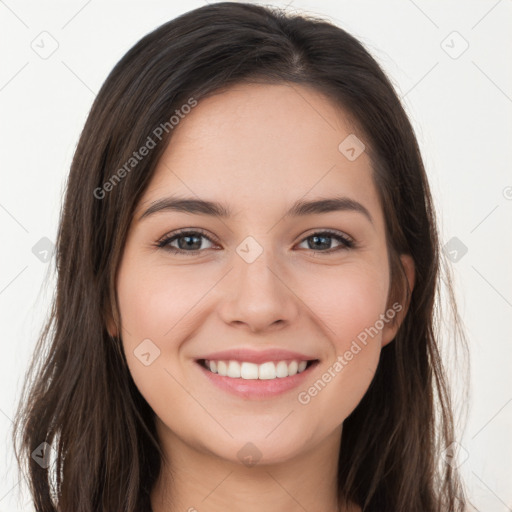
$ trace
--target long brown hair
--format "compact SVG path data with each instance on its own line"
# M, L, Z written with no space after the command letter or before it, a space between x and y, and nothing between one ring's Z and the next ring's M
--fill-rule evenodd
M453 412L435 328L435 306L440 284L441 257L433 203L415 133L393 87L379 65L357 39L326 20L246 3L222 2L192 10L157 28L132 47L110 73L94 102L79 141L70 170L56 244L57 287L49 319L43 329L27 374L16 416L13 437L18 465L26 472L37 511L110 512L151 510L149 495L160 471L162 456L155 430L154 413L132 381L120 340L110 338L106 322L111 318L119 325L116 297L116 274L135 207L153 175L158 159L171 139L173 127L169 119L184 106L239 82L303 84L322 92L347 113L364 136L386 222L391 279L390 304L406 289L399 254L410 254L415 262L416 279L406 316L394 340L383 348L379 364L370 388L352 414L344 421L338 476L339 496L358 503L365 512L441 512L466 510L463 488L455 468L443 461L442 451L455 440ZM148 136L156 143L146 156L126 166L135 151L148 143ZM451 283L447 285L455 312ZM46 463L32 456L35 451Z

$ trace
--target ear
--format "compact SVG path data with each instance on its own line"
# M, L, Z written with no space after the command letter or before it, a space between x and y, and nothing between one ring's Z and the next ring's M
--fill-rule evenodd
M391 321L385 322L382 334L382 340L381 345L384 346L391 342L395 337L401 324L406 315L409 305L407 290L404 289L398 301L389 306L389 317L394 312L394 316ZM408 288L410 299L415 282L415 270L414 261L411 255L407 254L400 255L400 259L407 281L406 285Z
M107 328L109 335L113 338L117 337L119 333L117 326L113 317L112 312L110 307L107 307L107 310L105 311L104 318L105 324Z
M107 321L107 329L109 333L109 335L113 338L117 337L118 333L117 327L115 325L112 319L110 317Z

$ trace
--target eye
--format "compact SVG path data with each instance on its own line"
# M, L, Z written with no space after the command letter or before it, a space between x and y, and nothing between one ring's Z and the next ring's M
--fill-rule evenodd
M205 239L212 243L212 239L201 230L192 230L188 229L167 235L155 244L159 248L161 248L174 254L182 254L195 255L202 251L202 239ZM305 238L300 244L307 243L307 248L317 252L330 253L355 247L355 242L347 236L338 232L329 230L324 230L313 234ZM337 240L339 244L337 247L329 248L332 239ZM177 246L171 245L177 242ZM312 243L308 243L311 239ZM207 249L213 247L205 247Z
M337 232L329 230L324 230L326 231L317 232L305 238L301 243L305 243L315 252L332 253L340 250L349 249L355 247L355 242L347 236ZM340 244L336 247L330 248L327 246L331 246L330 240L336 239ZM319 250L319 249L327 247L328 250ZM307 243L310 239L313 243Z
M202 244L201 239L205 239L211 242L211 239L200 230L182 230L180 232L166 236L155 244L157 247L162 248L174 254L185 254L194 255L199 252ZM171 245L173 242L177 242L178 247Z

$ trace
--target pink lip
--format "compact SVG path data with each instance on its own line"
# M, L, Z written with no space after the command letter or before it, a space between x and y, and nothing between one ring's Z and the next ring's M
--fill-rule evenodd
M234 349L211 353L200 358L196 358L197 361L202 359L218 361L219 360L227 361L232 360L250 362L257 364L273 361L289 361L293 360L302 361L308 361L318 359L314 357L282 349L276 349L257 351L246 349Z
M221 376L208 370L199 362L196 363L200 370L209 380L213 384L221 389L239 397L246 399L257 400L263 400L277 396L299 386L308 378L312 371L320 362L317 360L300 373L287 377L264 380L257 379L253 380Z

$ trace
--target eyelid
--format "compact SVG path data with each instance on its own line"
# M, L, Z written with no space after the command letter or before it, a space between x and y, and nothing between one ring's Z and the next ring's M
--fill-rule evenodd
M325 234L334 235L338 237L342 238L346 241L355 245L355 240L349 235L342 231L337 230L329 228L325 228L323 229L315 229L308 234L302 235L301 242L306 239L314 235L318 235Z
M210 234L205 230L201 228L183 228L167 233L160 238L156 243L167 242L172 239L180 235L191 234L200 234L211 241L216 243L220 243L215 236Z

